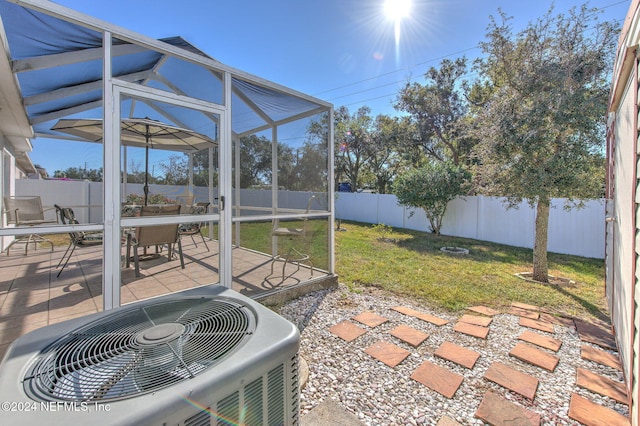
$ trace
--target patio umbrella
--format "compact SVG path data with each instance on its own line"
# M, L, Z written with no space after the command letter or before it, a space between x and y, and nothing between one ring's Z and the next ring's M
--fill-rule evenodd
M123 145L145 148L145 172L144 201L146 206L148 199L148 176L149 148L155 148L166 150L184 152L196 152L212 146L217 143L207 136L184 128L177 127L149 118L132 118L121 120L121 141ZM103 119L60 119L51 129L57 131L70 134L91 142L102 142L103 134Z

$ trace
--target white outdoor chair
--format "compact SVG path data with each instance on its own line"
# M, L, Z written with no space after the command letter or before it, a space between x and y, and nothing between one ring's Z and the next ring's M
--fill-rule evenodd
M6 221L8 225L14 225L18 227L33 226L50 223L56 223L56 220L46 220L44 214L40 196L3 196L4 206L4 213L6 216ZM25 244L25 255L28 255L28 247L30 243L34 243L34 248L36 251L39 243L47 243L51 245L51 250L53 253L54 245L52 241L37 234L28 234L30 235L18 236L7 246L7 255L9 255L10 248L15 244Z

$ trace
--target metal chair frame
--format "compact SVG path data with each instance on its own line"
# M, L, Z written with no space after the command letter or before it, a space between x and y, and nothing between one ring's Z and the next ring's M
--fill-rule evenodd
M173 247L177 243L179 257L181 264L181 268L184 269L185 265L182 251L182 247L179 234L179 224L170 224L166 225L154 225L136 228L134 233L127 234L126 262L126 266L130 267L130 251L132 246L134 250L133 256L134 258L135 276L140 278L138 247L156 246L156 250L166 244L168 247L168 261L171 261L173 257ZM178 215L180 212L181 205L168 205L166 206L142 206L139 216Z
M204 236L202 233L202 222L194 222L192 223L181 224L179 231L180 236L190 236L196 248L197 248L197 244L194 237L196 234L200 235L201 239L208 251L210 251ZM198 207L204 207L205 213L208 208L210 204L209 202L199 202L195 204Z
M280 255L276 253L272 258L271 265L271 272L267 279L274 276L274 266L276 262L283 262L281 278L283 282L299 271L302 264L308 264L310 271L310 276L313 277L313 264L309 254L302 253L291 244L288 251L285 255ZM307 236L308 216L303 217L303 224L302 228L279 227L279 221L275 221L271 235L276 238L283 237L287 238L291 240L296 239L305 239ZM296 270L287 275L285 274L287 264L294 264L297 266ZM316 195L312 195L308 201L305 213L308 214Z
M101 232L69 232L70 242L65 252L56 267L56 269L60 267L61 264L63 264L56 277L59 277L67 265L77 246L90 246L102 244L103 240L103 236ZM56 204L54 204L60 224L79 224L79 223L72 208L64 208Z
M50 223L56 223L56 221L45 219L41 199L39 196L3 196L4 208L3 212L6 216L7 224L12 224L17 227L24 226L33 226ZM10 248L15 244L25 244L25 255L27 255L29 244L34 243L34 250L37 250L39 243L47 243L51 245L51 251L54 252L54 245L52 241L38 234L33 233L25 236L16 236L14 240L6 247L7 255L10 255Z

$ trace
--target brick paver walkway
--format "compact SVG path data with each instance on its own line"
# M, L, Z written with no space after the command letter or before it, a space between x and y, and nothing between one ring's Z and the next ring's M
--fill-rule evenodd
M525 343L518 343L509 353L509 355L517 358L530 364L540 367L549 371L553 372L559 361L559 358Z
M373 328L386 322L388 319L378 315L372 312L364 312L351 318L354 320Z
M519 325L525 328L518 337L518 342L508 351L509 355L522 361L553 372L559 362L557 354L563 343L554 337L554 324L576 328L581 340L588 343L581 346L581 359L621 370L620 362L615 354L588 345L595 344L603 348L615 350L614 339L609 331L600 326L572 320L551 315L532 305L513 303L508 313L519 317ZM453 371L448 361L468 369L476 368L480 353L445 340L433 352L434 362L426 360L411 373L411 379L448 398L453 398L464 380L463 376ZM363 351L391 368L398 366L414 351L424 352L430 346L421 346L430 337L428 333L379 315L374 312L366 311L349 318L371 329L392 321L388 334L398 339L399 346L381 339ZM476 412L476 417L494 426L521 425L540 425L541 415L492 391L487 390ZM540 382L538 378L495 360L484 373L484 379L499 385L508 392L514 392L534 402ZM569 417L588 426L608 425L615 426L630 425L629 420L614 410L599 405L580 395L573 393L570 403ZM594 373L584 368L576 368L576 384L587 391L606 396L623 404L628 403L626 386L622 383ZM482 306L467 309L475 314L463 314L456 323L442 329L465 334L489 341L489 327L498 311ZM328 329L332 334L355 346L363 341L356 339L369 331L348 320L343 320ZM430 314L406 307L399 306L391 309L402 314L417 318L439 327L447 325L449 321ZM438 426L455 426L460 424L446 415L438 420ZM409 345L409 351L401 345Z
M454 327L454 331L465 334L482 339L486 339L488 335L490 330L489 328L471 324L466 322L459 321Z
M532 400L533 400L539 383L538 379L525 373L523 373L499 362L493 362L485 374L484 377L489 380L523 396Z
M379 341L366 349L365 352L375 358L389 366L394 367L401 363L406 357L410 355L410 352L391 343L383 341Z
M570 406L568 414L570 418L589 426L630 426L629 419L615 411L597 404L577 394L573 394L570 401Z
M619 359L612 354L596 348L590 347L592 346L582 345L581 348L581 358L611 367L620 371L622 371L622 366Z
M578 368L576 383L579 386L594 392L611 398L621 403L626 404L628 400L626 388L624 383L615 381L582 368Z
M489 317L485 317L476 315L472 315L464 314L459 320L459 321L468 323L484 327L488 327L491 323L493 318Z
M342 321L329 329L329 331L348 342L352 341L366 332L366 330L349 321Z
M452 398L459 387L462 383L464 377L447 369L439 366L428 361L424 361L422 365L415 370L411 376L411 378L421 383L431 389L449 398Z
M509 401L490 391L487 391L476 413L476 417L480 418L491 425L533 425L537 426L541 424L541 419L540 415L521 406Z
M531 328L549 333L554 333L553 324L545 321L535 320L528 318L520 317L519 324L521 326Z
M492 316L494 316L500 313L499 311L483 306L476 306L467 308L469 310L473 312L479 313L483 315Z
M469 369L473 368L480 355L478 352L462 347L453 343L444 341L434 353L437 356L450 361Z
M528 342L549 350L556 352L561 348L562 342L556 339L549 336L542 335L538 333L526 330L517 338L519 339Z
M443 319L435 316L406 307L396 307L392 309L397 311L406 315L412 316L435 325L440 326L447 324L449 321Z
M390 331L390 334L399 339L406 342L411 345L415 347L419 346L425 340L429 337L429 334L423 332L403 324L396 327Z

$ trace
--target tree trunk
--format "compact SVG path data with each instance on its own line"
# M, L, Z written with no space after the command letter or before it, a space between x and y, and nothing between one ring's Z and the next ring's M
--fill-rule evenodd
M547 198L539 198L536 209L535 230L535 238L533 254L533 279L542 282L548 282L548 264L547 255L548 229L550 202Z

